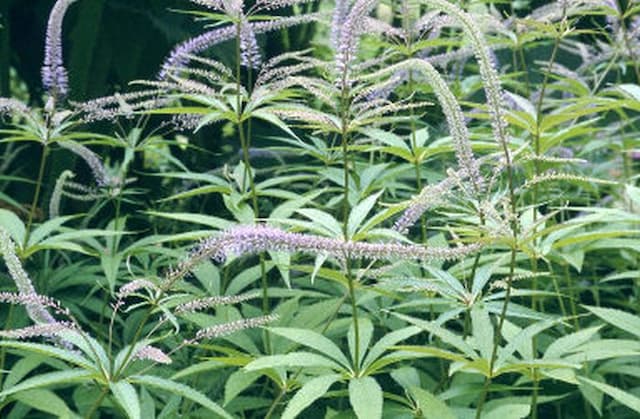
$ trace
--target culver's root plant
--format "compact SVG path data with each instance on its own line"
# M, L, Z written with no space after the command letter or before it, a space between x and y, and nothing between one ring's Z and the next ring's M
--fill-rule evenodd
M49 5L44 54L35 89L23 62L4 60L0 27L0 62L11 65L11 89L0 100L0 347L0 416L10 418L400 418L635 418L640 412L640 344L638 135L640 103L638 5L635 1L492 2L441 0L280 0L169 0L167 13L135 3L58 0ZM128 86L112 86L96 76L92 81L113 94L87 99L73 88L82 76L87 44L100 37L88 29L121 27L111 14L131 11L154 23L138 29L172 41L162 57L143 47L125 61L100 42L93 51L120 66L118 73L136 75ZM12 20L22 6L11 3L0 10ZM157 60L153 71L144 75L135 64Z

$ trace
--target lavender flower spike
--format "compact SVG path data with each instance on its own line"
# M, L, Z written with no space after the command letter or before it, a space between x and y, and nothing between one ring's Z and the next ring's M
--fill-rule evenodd
M247 19L243 17L240 22L240 37L241 63L244 67L251 68L259 68L262 61L262 59L258 45L255 32Z
M399 259L408 260L412 259L431 260L451 260L463 257L480 249L480 244L474 244L459 246L454 248L434 247L429 247L413 244L409 245L394 243L377 243L357 242L298 233L286 232L276 228L263 225L238 226L206 240L193 250L188 258L178 266L177 270L169 274L166 281L168 285L183 276L201 261L208 258L221 262L231 255L240 255L251 254L267 251L301 252L315 254L325 254L340 258L348 257L357 258L395 260Z
M18 329L0 331L0 337L19 340L37 337L53 337L70 330L75 330L75 324L68 322L53 322L51 323L45 323L33 325Z
M136 351L134 355L134 359L145 360L149 360L157 363L164 364L168 364L172 363L172 359L160 349L149 345L145 345Z
M228 335L241 330L263 326L278 319L278 315L272 314L270 315L262 316L238 320L212 326L199 330L193 339L187 340L184 342L187 344L195 344L202 340L216 338Z
M188 57L202 52L215 45L231 39L235 36L236 30L234 26L227 26L222 28L218 28L187 40L173 49L162 65L158 79L165 80L172 69L185 67L191 61Z
M37 294L30 278L24 269L16 253L16 246L5 229L0 228L0 252L4 259L5 264L11 277L14 281L20 295L32 296ZM46 310L45 306L35 302L26 305L27 311L30 318L37 323L52 323L56 322L55 318Z
M161 80L167 80L169 73L173 70L183 68L187 66L191 60L191 56L199 54L216 45L234 38L236 36L237 28L234 24L224 27L215 29L183 42L173 49L162 65L158 77ZM254 35L264 33L314 21L321 19L321 14L311 14L287 17L283 17L275 19L247 23ZM248 43L247 43L247 48L255 48Z
M68 75L63 63L62 44L62 26L64 17L69 6L77 0L57 0L49 16L45 46L45 53L43 66L41 71L43 87L50 95L58 97L64 97L68 92Z
M344 20L337 41L337 46L335 54L335 62L337 73L344 76L349 69L351 63L355 58L357 54L359 39L365 29L364 20L376 5L377 0L356 0L349 13ZM334 19L339 18L334 15Z
M61 141L58 143L61 147L73 152L84 160L90 168L98 185L102 187L111 185L112 181L102 161L98 155L86 147L78 143L71 141Z
M21 102L17 100L10 98L6 98L0 97L0 116L6 114L10 115L13 113L19 113L26 114L29 112L29 108Z

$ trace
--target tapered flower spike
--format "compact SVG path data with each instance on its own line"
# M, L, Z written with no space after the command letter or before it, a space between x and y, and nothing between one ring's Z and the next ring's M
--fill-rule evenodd
M174 310L175 314L190 313L221 305L234 304L242 302L260 297L260 295L256 293L249 294L232 296L216 296L197 299L178 305Z
M64 170L61 174L57 180L50 200L49 209L49 219L55 218L59 216L61 199L64 191L64 187L66 182L75 177L74 173L69 170Z
M112 180L99 156L88 148L80 144L73 141L60 141L58 144L63 148L70 150L84 160L90 168L99 187L100 186L109 186L112 184Z
M203 6L212 10L224 12L225 11L224 2L221 0L189 0L190 2Z
M236 30L234 26L221 27L187 40L173 49L162 65L161 70L157 79L165 80L173 67L178 69L187 65L190 61L189 56L198 54L208 49L213 46L231 39L235 36Z
M136 351L133 357L134 359L143 360L149 360L161 364L168 364L172 363L172 359L160 349L149 345L145 345Z
M14 281L20 295L35 295L37 294L30 278L24 269L16 253L16 247L9 234L4 228L0 228L0 252L4 258L5 264L11 277ZM56 322L55 318L46 310L45 306L37 303L26 304L27 312L30 318L37 323L52 323Z
M19 101L11 98L0 98L0 116L5 115L5 114L9 115L17 113L25 114L29 112L29 108L26 105Z
M0 303L27 306L38 306L52 309L55 313L63 316L70 317L71 315L69 310L62 306L60 302L50 297L36 294L26 294L7 292L0 292Z
M48 22L45 45L44 63L41 71L43 88L53 97L63 97L67 95L68 91L68 77L67 72L64 66L62 44L62 29L64 17L69 6L77 0L57 0L50 13Z
M252 254L268 251L299 252L317 255L324 254L340 258L362 259L405 260L455 260L477 251L482 247L479 243L458 246L453 248L437 247L428 247L412 244L355 242L306 234L287 232L273 227L262 225L251 225L247 226L237 226L205 240L191 252L189 256L173 271L169 273L162 288L167 289L177 280L185 275L198 264L204 260L211 258L218 262L222 262L232 255L243 255Z
M83 102L71 102L72 106L81 114L82 121L87 122L92 122L104 120L113 120L120 116L131 117L137 111L155 108L167 100L158 98L161 93L166 93L167 89L173 86L149 84L155 88L151 89L122 94L117 93L113 95L98 98Z
M481 78L483 82L493 130L494 138L501 146L506 155L507 165L511 166L511 155L509 149L510 138L507 130L508 126L504 112L503 99L503 93L498 74L495 67L494 56L486 41L482 32L474 21L473 17L448 0L423 0L423 2L446 13L456 20L461 26L465 34L469 40L474 50L475 57L478 63Z
M317 0L256 0L255 7L256 11L267 10L273 10L287 7L292 6L297 4L301 4L310 3Z
M442 201L455 186L455 181L449 177L438 183L425 186L420 193L412 199L409 205L398 220L393 224L393 229L403 234L408 233L410 227L414 225L426 211L442 202Z
M235 25L231 25L220 28L217 28L183 42L173 49L162 65L157 79L165 80L172 71L176 71L187 66L191 60L191 56L199 54L216 45L232 39L236 36L237 30ZM281 29L288 27L320 20L321 14L307 14L305 15L279 18L270 20L255 22L248 22L254 34L259 34Z
M341 77L341 86L350 84L349 74L351 66L357 55L359 41L360 37L366 30L365 20L377 3L377 0L356 0L349 12L341 23L341 29L332 28L332 31L339 30L336 37L335 56L335 65L337 74ZM337 17L334 14L334 21ZM342 19L338 17L338 21Z
M185 341L186 344L195 344L202 340L216 338L228 335L241 330L259 327L278 319L278 315L270 315L262 316L239 320L212 326L198 331L193 339Z
M339 45L339 41L341 37L343 25L347 17L349 10L350 0L336 0L335 5L333 11L333 15L331 24L330 29L330 42L333 49L337 52Z
M386 68L370 75L366 77L376 78L388 74L396 74L400 71L409 71L420 72L427 80L433 89L445 115L460 169L465 172L470 179L476 194L482 190L483 184L483 180L479 168L479 164L473 153L466 124L462 110L457 100L442 77L438 72L429 62L419 59L410 59Z
M27 339L35 337L52 337L59 336L61 333L76 329L74 324L70 322L56 322L58 321L50 323L43 323L25 327L20 329L4 330L0 331L0 337L11 339Z
M262 62L262 58L254 30L247 19L243 18L240 23L241 24L240 31L240 47L241 55L240 57L242 66L249 68L259 68Z

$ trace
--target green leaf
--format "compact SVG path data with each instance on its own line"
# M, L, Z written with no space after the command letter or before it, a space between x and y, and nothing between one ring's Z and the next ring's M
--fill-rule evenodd
M359 340L358 345L359 349L358 358L361 364L373 334L374 327L369 318L365 317L358 318L359 334ZM356 346L355 341L355 329L354 324L352 321L347 335L348 341L348 345L351 357L354 363L356 358L355 353Z
M223 230L229 228L232 224L230 221L214 216L191 213L168 213L152 211L147 211L146 214L152 216L190 223L201 224L216 229Z
M225 406L260 377L264 374L258 371L249 371L240 369L234 372L226 379L225 388L224 406Z
M608 308L589 306L583 306L588 310L605 321L640 338L640 317L620 310Z
M206 360L208 361L199 362L191 365L175 373L170 379L176 380L182 378L187 377L191 375L204 373L223 368L227 366L225 363L215 360Z
M345 356L336 344L324 336L316 332L306 329L273 327L275 328L268 328L268 330L275 334L282 336L288 339L313 349L339 362L345 367L349 368L350 364Z
M292 137L294 138L298 138L295 133L291 130L287 124L274 114L265 110L256 110L251 113L252 117L264 120L281 129Z
M21 353L21 358L14 363L3 381L2 389L6 389L11 387L23 379L32 371L40 366L45 360L45 358L36 354L29 354Z
M84 352L85 355L94 361L94 368L109 372L110 360L101 344L90 336L86 334L81 334L75 331L68 330L60 333L59 334L64 340L70 342L75 346Z
M494 329L490 319L489 314L486 309L478 304L475 304L472 308L471 313L473 336L477 346L478 347L483 358L489 360L492 355L494 343Z
M489 410L480 417L483 419L523 419L528 417L530 412L530 404L513 403L500 405Z
M413 326L409 326L392 332L387 334L375 343L367 355L362 364L363 368L367 368L382 355L382 354L401 341L422 332L420 328Z
M33 390L23 391L13 396L13 399L33 408L53 415L61 419L76 418L77 416L73 414L67 405L64 400L51 391L40 389L35 389Z
M56 230L65 223L69 220L78 217L76 216L64 216L62 217L57 217L53 219L47 221L39 226L31 232L28 243L28 247L32 246L36 244L47 236L52 232Z
M287 288L291 288L290 277L290 270L291 254L287 252L283 252L269 251L268 253L271 259L280 273L281 277Z
M296 211L311 220L315 231L322 234L328 235L332 237L342 237L343 235L341 224L331 215L319 210L308 208L304 208Z
M204 394L188 386L171 380L159 377L147 375L135 375L130 377L130 381L140 384L161 389L173 394L181 396L201 405L221 417L228 419L232 419L234 418L219 405L211 400Z
M411 387L410 390L411 394L417 403L422 415L425 419L457 419L457 417L453 411L441 400L431 393L426 390L416 387Z
M355 412L358 419L376 419L382 417L383 399L382 389L374 378L368 376L364 377L353 378L349 382L349 400L351 405Z
M30 352L49 357L59 359L85 369L89 371L98 372L98 367L89 360L76 352L71 350L68 350L45 344L28 342L8 341L0 341L0 346L19 350L25 352Z
M572 351L572 349L590 340L602 327L591 327L561 337L553 341L547 348L544 355L544 358L558 358L563 355Z
M324 356L309 352L292 352L287 354L266 356L261 357L251 362L244 367L248 371L252 371L269 368L286 367L290 368L297 367L320 367L329 368L337 370L342 370L345 368L334 361Z
M524 329L511 339L507 345L499 350L498 354L498 358L495 365L496 370L500 369L507 363L508 363L515 351L522 347L522 345L530 343L531 339L539 333L559 323L561 320L547 320L532 324Z
M0 398L3 397L24 391L54 385L70 385L77 381L88 381L96 377L94 374L82 369L70 369L70 370L50 372L31 377L10 388L6 389L0 393Z
M124 410L129 418L130 419L141 419L141 409L139 397L134 387L129 383L125 381L119 381L114 383L110 381L109 386L112 393L118 403Z
M348 225L347 229L348 239L352 238L357 232L362 222L366 217L376 203L383 191L379 191L379 192L372 195L363 200L354 207L349 215L348 221Z
M0 227L7 231L9 235L18 247L23 244L26 233L26 229L21 219L17 215L10 211L5 209L0 208Z
M607 384L592 380L582 377L578 377L579 380L588 384L607 394L620 403L640 414L640 398L633 395L620 389Z
M572 349L570 355L565 355L563 359L570 362L583 363L591 361L629 356L636 356L640 355L640 340L608 339L599 339L590 341Z
M299 391L292 397L284 411L281 419L293 419L314 402L325 395L328 390L336 381L340 380L340 375L324 375L312 379L303 385Z
M472 347L468 344L459 336L442 327L434 322L430 322L404 315L397 313L391 313L395 316L410 323L411 323L420 328L439 337L442 341L454 347L463 353L468 357L472 359L478 358L477 354Z

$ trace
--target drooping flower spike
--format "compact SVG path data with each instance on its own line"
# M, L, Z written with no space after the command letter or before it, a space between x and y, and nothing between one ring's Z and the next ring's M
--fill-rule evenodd
M238 27L241 55L241 65L248 67L258 67L262 61L257 41L256 35L310 22L320 20L320 14L306 14L298 16L282 17L275 17L269 20L251 21L247 18L250 14L263 10L271 10L307 1L258 1L248 12L244 13L242 1L203 0L190 0L193 2L213 10L220 11L230 16L236 23L212 30L185 41L174 48L165 60L158 75L158 79L166 80L171 72L185 68L191 60L192 56L199 54L219 44L232 39L238 35Z
M287 232L277 228L264 225L247 225L232 228L201 242L177 268L168 274L163 288L169 287L178 279L182 277L203 260L210 258L221 263L232 255L241 255L254 254L266 251L300 252L314 254L324 254L340 258L360 259L407 260L455 260L477 251L481 248L481 244L477 243L450 248L442 247L426 247L422 245L411 244L358 242L299 233Z

